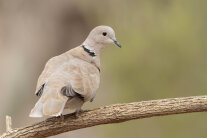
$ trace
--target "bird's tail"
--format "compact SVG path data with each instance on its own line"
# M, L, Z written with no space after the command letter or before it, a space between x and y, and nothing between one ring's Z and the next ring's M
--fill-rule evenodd
M66 106L65 104L65 109L73 110L77 111L81 110L81 108L84 102L82 101L84 100L79 99L81 98L75 97L67 101Z
M63 110L68 98L66 97L62 98L52 97L54 98L49 98L43 102L43 100L42 102L40 98L38 102L37 102L35 106L31 111L30 115L28 116L32 117L36 117L51 116L60 116Z
M29 115L29 117L43 117L43 111L42 113L43 108L43 104L39 101L38 101L35 106L31 111Z

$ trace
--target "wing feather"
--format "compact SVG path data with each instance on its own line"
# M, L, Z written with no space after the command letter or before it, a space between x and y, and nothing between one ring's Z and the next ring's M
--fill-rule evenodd
M36 89L35 94L37 94L39 90L40 90L42 85L47 82L49 77L65 62L69 59L67 58L69 57L65 56L65 54L64 54L57 56L50 59L48 61L46 64L44 69L38 79L37 85Z
M94 98L96 92L99 86L100 80L100 73L96 66L86 61L80 59L69 55L62 54L62 55L53 58L48 61L45 67L38 80L36 92L35 93L39 96L41 96L35 106L32 110L30 116L36 117L40 117L44 115L57 116L61 114L64 108L67 101L68 101L70 108L81 107L84 101L88 101Z

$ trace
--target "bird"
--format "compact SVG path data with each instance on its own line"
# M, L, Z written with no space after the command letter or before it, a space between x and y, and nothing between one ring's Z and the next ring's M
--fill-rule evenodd
M110 44L113 43L121 48L121 44L116 40L115 32L110 26L100 25L91 30L91 31L85 40L82 44L60 55L53 57L49 59L44 68L38 79L35 93L38 98L38 100L28 116L33 117L53 116L57 117L61 116L64 109L74 110L76 115L82 111L81 107L84 103L89 101L92 102L95 97L100 84L100 55L103 49Z

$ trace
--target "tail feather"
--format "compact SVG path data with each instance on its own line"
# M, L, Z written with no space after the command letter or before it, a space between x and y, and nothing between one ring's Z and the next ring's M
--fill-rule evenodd
M45 102L43 106L43 114L49 116L60 116L63 111L65 105L67 101L67 99L60 99L62 100L58 99L59 100L55 99L49 99L46 101Z
M42 113L43 109L43 104L41 102L37 102L35 106L31 111L29 116L32 117L43 117L43 111Z
M67 101L65 108L65 109L76 110L76 111L80 110L84 102L83 101L83 100L78 97L75 97Z

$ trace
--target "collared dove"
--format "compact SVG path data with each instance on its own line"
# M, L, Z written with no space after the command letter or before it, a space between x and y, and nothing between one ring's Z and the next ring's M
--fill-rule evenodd
M56 116L61 116L65 107L71 110L75 110L77 114L81 109L83 103L89 101L93 101L100 83L100 54L102 50L107 44L114 43L118 46L121 47L121 46L116 39L114 30L108 26L98 26L93 29L89 34L85 41L81 45L66 52L58 56L53 57L47 62L43 71L39 77L35 93L39 98L33 109L31 110L30 117Z

